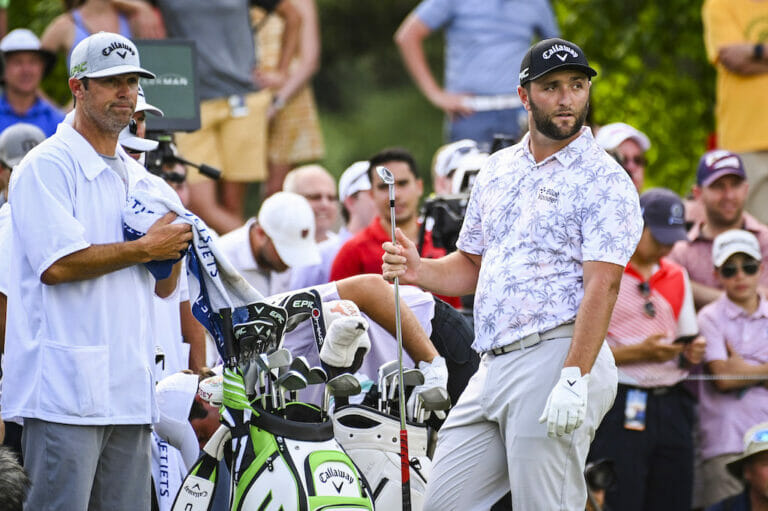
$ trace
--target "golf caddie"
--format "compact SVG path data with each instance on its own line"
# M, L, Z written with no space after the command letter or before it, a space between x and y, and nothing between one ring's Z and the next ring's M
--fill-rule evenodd
M102 31L83 40L72 51L69 85L77 106L73 125L59 124L56 133L29 153L12 174L10 199L13 243L9 281L6 346L1 414L5 420L24 420L22 442L25 468L33 484L24 508L37 510L133 510L150 508L150 429L158 414L154 397L152 292L164 297L172 292L178 279L179 263L168 278L156 281L143 263L178 259L192 237L188 224L174 224L172 213L161 218L142 239L124 242L121 214L130 192L156 189L154 178L118 146L118 134L129 122L136 106L139 78L155 76L141 67L137 48L128 38Z

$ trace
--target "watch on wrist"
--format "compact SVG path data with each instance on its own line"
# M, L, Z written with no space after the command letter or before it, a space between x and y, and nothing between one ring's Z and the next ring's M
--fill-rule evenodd
M764 46L762 43L758 43L754 45L753 50L753 54L752 56L754 61L759 61L763 60L764 54Z

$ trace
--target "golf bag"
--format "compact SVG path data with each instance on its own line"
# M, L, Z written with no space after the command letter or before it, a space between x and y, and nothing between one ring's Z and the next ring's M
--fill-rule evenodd
M231 471L230 506L231 511L241 510L282 509L286 511L345 510L374 510L367 484L354 464L334 438L332 422L303 422L286 419L265 412L257 407L238 409L237 400L228 407L227 389L243 379L236 371L225 369L225 408L223 412L224 423L205 446L203 453L183 483L173 507L173 511L208 511L213 501L213 493L218 475L218 462L226 456Z
M372 490L375 508L387 511L399 510L402 506L401 475L399 434L400 424L397 418L363 405L349 405L337 409L333 416L333 424L336 438L368 482ZM412 510L419 511L423 508L427 481L431 472L432 462L427 456L428 438L426 426L410 423L407 425L408 433L410 463L410 483Z

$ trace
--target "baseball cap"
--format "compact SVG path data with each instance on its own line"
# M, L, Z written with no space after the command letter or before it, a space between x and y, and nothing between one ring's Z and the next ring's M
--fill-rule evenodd
M71 52L69 76L80 79L84 77L97 78L129 73L137 73L140 77L155 78L154 74L140 66L139 53L133 42L121 35L108 32L99 32L83 39Z
M472 152L462 157L452 177L451 186L452 193L456 194L469 191L473 183L473 175L476 175L489 157L489 153L479 152Z
M258 214L258 222L261 227L271 239L279 256L288 267L295 267L315 265L321 262L319 250L315 240L315 223L314 214L309 203L303 196L290 192L277 192L266 199L263 203Z
M706 153L700 158L697 171L697 184L704 187L708 186L721 177L727 175L736 175L746 180L746 175L741 158L735 153L725 150L714 150Z
M445 145L437 150L433 167L435 175L442 177L447 177L453 171L457 169L462 158L471 153L478 151L478 146L476 141L469 139L463 139Z
M132 119L127 126L125 126L119 135L119 143L126 148L134 151L143 152L155 150L159 145L158 141L143 138L136 135L136 121ZM146 102L145 96L142 88L139 84L135 112L145 111L161 117L164 115L160 109Z
M743 253L758 261L762 259L761 249L757 238L751 233L747 231L738 229L734 229L725 232L714 238L712 250L712 257L715 268L718 268L724 264L728 258L737 253Z
M519 76L520 86L524 85L539 78L548 73L556 70L573 69L581 70L591 78L598 73L589 66L587 59L580 47L572 42L557 38L550 38L538 42L528 50L521 63Z
M33 52L37 53L43 58L45 65L44 74L48 74L51 70L56 60L56 55L50 51L42 49L40 40L31 30L23 28L18 28L11 31L4 37L0 41L0 51L4 55L16 52Z
M727 464L726 466L729 472L738 479L743 479L743 465L747 458L764 451L768 450L768 422L764 422L754 426L747 431L743 437L744 447L743 453L737 458Z
M360 191L371 189L371 184L368 175L369 163L366 159L365 161L356 161L343 172L339 180L339 199L342 203L348 197Z
M648 151L651 146L650 140L645 134L633 127L623 122L616 122L604 126L599 129L594 141L604 149L609 150L615 149L624 141L630 139L638 143L643 151Z
M32 148L47 138L44 132L37 126L27 123L16 123L5 129L0 135L0 161L9 168L15 167Z
M667 245L671 245L678 241L687 240L687 234L685 228L684 206L682 201L678 195L670 190L661 188L656 188L647 191L640 196L639 200L644 222L650 228L653 238L660 243Z

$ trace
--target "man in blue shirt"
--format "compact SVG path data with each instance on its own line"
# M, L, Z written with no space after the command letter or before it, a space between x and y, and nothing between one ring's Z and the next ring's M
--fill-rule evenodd
M6 35L0 42L0 53L2 53L3 66L2 75L4 83L4 91L0 98L0 132L9 126L21 122L37 125L48 136L52 135L64 117L63 113L39 95L38 91L42 78L51 69L55 59L54 55L41 49L39 39L28 29L15 29Z
M489 147L495 134L503 134L518 138L521 134L521 124L525 124L527 115L517 95L518 77L518 66L536 34L540 39L559 37L558 27L548 0L423 0L401 25L395 37L406 66L420 90L432 104L444 111L447 115L446 138L448 142L469 138ZM441 28L445 30L445 75L443 88L437 83L428 65L423 48L423 40L433 32Z

